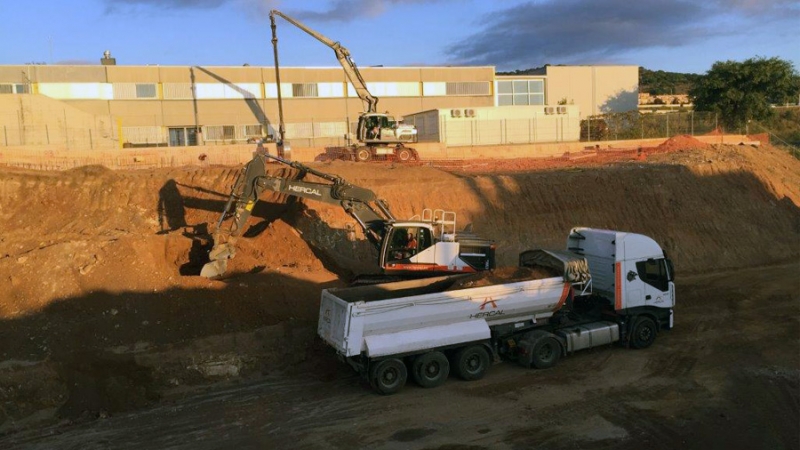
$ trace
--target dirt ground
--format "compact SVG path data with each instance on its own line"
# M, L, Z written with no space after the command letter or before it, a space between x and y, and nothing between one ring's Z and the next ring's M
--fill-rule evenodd
M412 164L331 162L312 164L318 170L334 173L387 199L396 217L410 217L429 207L456 211L459 228L471 222L476 232L497 242L499 266L514 266L519 252L534 247L562 249L571 226L611 228L648 234L663 246L679 271L675 329L661 334L652 348L640 351L611 347L579 353L544 371L526 370L509 363L495 365L485 379L469 383L453 380L432 391L410 386L392 398L375 395L315 337L320 289L344 285L353 274L375 271L373 250L342 209L275 196L262 197L225 278L213 281L197 276L210 246L209 236L223 208L238 168L213 167L120 172L94 166L62 172L39 172L0 168L0 371L0 448L509 448L800 448L800 162L769 146L709 146L688 137L677 137L656 148L588 152L547 160L471 161L467 163Z

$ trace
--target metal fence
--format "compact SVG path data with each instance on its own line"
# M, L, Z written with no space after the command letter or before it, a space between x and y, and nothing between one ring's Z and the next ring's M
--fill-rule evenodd
M625 113L614 113L595 116L591 116L581 121L580 141L597 141L662 138L667 138L678 135L702 135L720 131L719 119L716 113L687 111L670 112L661 114L643 113L634 111ZM743 130L724 130L725 133L734 134L745 134Z
M111 117L84 117L75 120L66 113L62 114L50 114L34 119L0 113L0 147L31 146L56 146L70 150L106 150L130 147L170 147L227 145L248 143L260 138L273 142L277 137L277 124L263 117L259 119L252 115L206 117L209 123L228 123L224 125L201 125L198 134L194 125L166 126L166 116L132 117L119 122ZM451 146L561 142L667 138L677 135L701 135L717 132L732 134L748 134L748 129L721 129L721 122L715 113L684 111L657 114L633 112L592 116L579 121L547 119L493 120L470 119L468 125L453 123L441 124L436 138ZM286 138L294 148L337 146L348 145L348 134L354 134L356 123L343 117L339 119L313 120L286 123Z
M473 119L457 121L453 120L441 121L438 141L446 143L450 146L510 145L521 144L564 142L574 142L578 140L579 132L579 118L564 115L558 116L540 116L522 119Z

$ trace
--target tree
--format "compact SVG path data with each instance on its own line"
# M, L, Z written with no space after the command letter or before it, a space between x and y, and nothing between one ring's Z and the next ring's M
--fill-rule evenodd
M719 61L713 64L712 68L698 80L689 93L694 103L695 110L718 112L723 123L730 127L741 127L749 120L765 120L773 115L771 104L781 104L795 100L800 92L800 77L791 62L775 58L755 57L742 62L730 61Z
M649 70L643 67L639 67L639 91L648 93L651 95L663 95L686 94L692 86L701 76L700 74L672 72L666 72L661 70L655 71Z

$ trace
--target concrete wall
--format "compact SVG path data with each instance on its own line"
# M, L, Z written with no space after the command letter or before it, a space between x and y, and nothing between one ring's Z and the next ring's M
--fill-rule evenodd
M548 104L556 104L564 99L569 104L574 104L579 106L582 118L608 112L623 112L638 109L638 66L547 66L547 75L546 92Z
M461 146L578 141L580 137L580 124L578 107L574 105L554 106L540 106L515 106L464 108L449 108L423 112L406 116L405 122L417 126L420 141L446 143L450 146Z

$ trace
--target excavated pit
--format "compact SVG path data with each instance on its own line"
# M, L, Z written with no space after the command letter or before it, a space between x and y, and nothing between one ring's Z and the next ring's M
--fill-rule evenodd
M239 168L211 167L117 172L100 167L85 167L63 172L41 172L0 168L0 325L0 402L15 405L0 410L0 434L63 419L75 421L142 407L216 381L257 378L269 373L313 370L321 379L332 377L340 370L314 335L320 289L343 286L353 274L375 272L376 252L341 208L273 195L262 196L225 277L213 281L197 276L211 244L209 236L223 208ZM459 229L471 222L475 232L498 242L498 266L514 266L520 251L532 248L563 248L572 225L616 229L647 234L663 246L681 275L796 261L800 253L800 162L771 147L707 146L687 137L678 137L657 148L604 153L579 159L493 161L443 170L428 165L358 164L344 162L314 163L315 169L340 175L353 184L369 188L388 201L397 218L409 218L429 207L456 211ZM490 275L497 280L518 271L505 269ZM285 175L289 172L275 166L269 172Z

